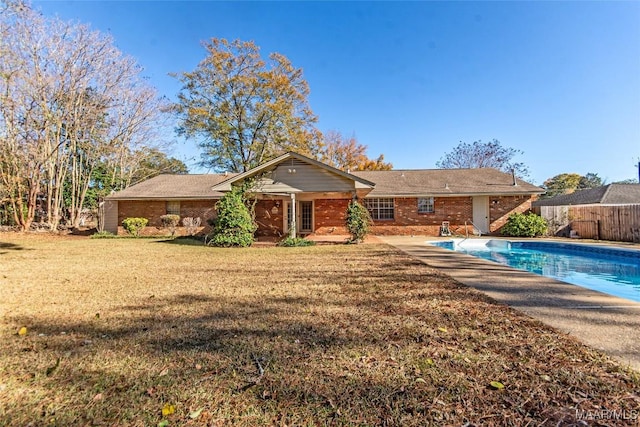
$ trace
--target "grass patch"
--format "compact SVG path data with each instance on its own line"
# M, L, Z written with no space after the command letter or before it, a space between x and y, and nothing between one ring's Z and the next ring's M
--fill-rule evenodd
M202 246L157 244L153 240L34 237L9 234L0 236L1 247L25 249L0 251L2 294L0 302L0 415L3 425L120 425L153 426L166 419L170 425L465 425L576 425L578 411L636 411L640 405L638 374L623 369L603 355L546 326L497 303L385 245L347 245L288 248L217 249ZM490 386L493 381L504 385L503 390ZM17 334L22 326L28 328L25 335Z
M116 235L108 231L100 231L90 235L91 240L92 239L112 239L117 237Z
M286 237L286 238L278 242L276 246L287 247L300 247L315 246L315 242L301 237L296 237L294 238L290 237Z

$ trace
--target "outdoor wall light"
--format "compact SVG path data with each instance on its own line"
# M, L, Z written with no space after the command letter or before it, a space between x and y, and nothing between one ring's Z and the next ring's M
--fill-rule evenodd
M290 174L294 174L296 173L296 169L295 168L291 169L292 168L288 169L288 173Z

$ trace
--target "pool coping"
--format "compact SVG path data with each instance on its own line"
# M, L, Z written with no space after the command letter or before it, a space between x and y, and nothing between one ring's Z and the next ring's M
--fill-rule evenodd
M452 277L465 285L478 289L491 297L551 326L574 336L586 344L604 352L624 365L640 371L640 303L591 290L528 272L515 269L462 253L427 244L427 240L436 241L448 240L443 238L439 239L422 236L379 236L382 241L393 246ZM596 244L620 249L619 245ZM538 241L559 242L554 239L539 239ZM515 241L524 239L505 239Z

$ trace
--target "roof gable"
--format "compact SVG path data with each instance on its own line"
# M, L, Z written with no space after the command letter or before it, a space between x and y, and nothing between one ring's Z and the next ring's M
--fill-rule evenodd
M640 203L640 184L610 184L608 189L603 198L601 203L606 204L635 204Z
M369 190L374 187L375 183L353 174L347 173L318 161L296 153L289 152L246 172L239 174L224 181L213 187L214 191L229 191L233 185L237 185L256 176L258 179L255 185L256 191L264 193L331 191L344 192L360 189L365 189Z

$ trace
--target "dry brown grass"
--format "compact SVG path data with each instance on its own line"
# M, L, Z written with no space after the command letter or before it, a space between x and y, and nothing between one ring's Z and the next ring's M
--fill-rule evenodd
M154 426L166 420L171 425L476 425L578 425L577 411L617 410L632 415L640 406L640 378L576 341L491 300L385 245L329 246L299 248L219 249L145 240L92 240L84 238L48 238L0 234L0 361L0 424L9 426L42 425L119 425ZM635 420L602 420L605 425L635 425ZM162 409L167 404L175 406L175 413L163 416ZM497 391L488 385L495 380L506 387ZM16 334L22 325L29 329L26 336Z

